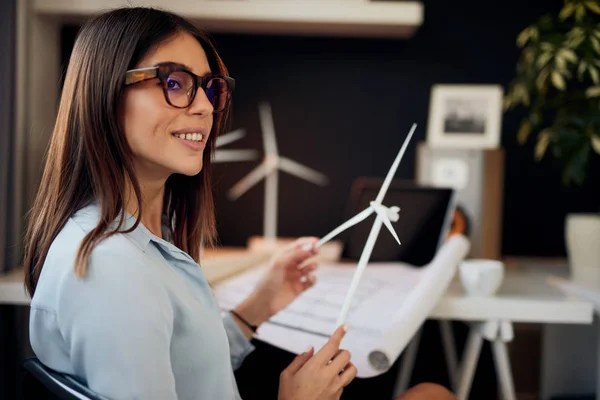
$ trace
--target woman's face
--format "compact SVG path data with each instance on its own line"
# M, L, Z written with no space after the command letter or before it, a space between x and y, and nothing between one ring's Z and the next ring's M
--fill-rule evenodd
M152 79L128 86L124 92L120 108L121 125L124 130L127 141L133 152L135 170L138 179L147 180L163 180L174 173L192 176L197 174L202 170L203 155L213 122L213 107L207 98L203 90L199 87L193 103L187 108L175 108L167 103L159 79ZM143 58L135 68L151 67L161 62L174 62L188 66L195 75L203 76L211 72L205 52L199 42L191 34L181 33L157 47Z

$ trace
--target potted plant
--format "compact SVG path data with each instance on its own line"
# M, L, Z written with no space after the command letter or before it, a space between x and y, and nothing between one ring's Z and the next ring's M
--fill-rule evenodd
M534 135L536 140L534 158L539 161L548 153L561 163L562 171L562 181L565 185L582 184L586 179L590 158L600 155L600 3L596 0L566 0L558 15L546 14L522 31L517 38L517 45L522 49L517 64L516 75L509 85L504 101L504 107L506 111L521 106L527 110L517 134L517 140L522 144ZM573 280L588 282L592 279L600 286L600 213L594 214L569 214L566 219L565 234L567 251Z

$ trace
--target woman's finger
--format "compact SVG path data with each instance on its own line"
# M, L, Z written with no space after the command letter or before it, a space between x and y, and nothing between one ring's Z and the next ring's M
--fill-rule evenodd
M340 350L332 359L329 368L333 369L335 374L337 374L344 369L350 363L351 355L349 351L345 350Z
M310 275L314 275L311 272L315 270L317 268L310 268L305 270L304 268L300 269L294 269L287 271L287 275L290 280L299 280L303 283Z
M308 236L304 237L301 237L296 240L295 243L296 246L300 246L304 245L308 243L315 244L319 239L318 237Z
M287 252L281 254L277 261L281 266L288 268L296 268L300 266L309 258L318 254L318 250L314 246L317 240L308 240L304 243L300 244L297 244L291 249Z
M340 384L342 388L347 386L357 375L357 369L354 364L350 362L347 365L339 376L340 378Z
M317 269L318 265L316 262L310 262L312 263L304 264L300 265L298 269L304 275L309 273Z
M316 276L311 274L310 275L309 274L303 282L302 280L303 289L305 290L313 286L316 282Z
M341 342L347 331L347 327L344 323L334 331L329 340L314 356L315 362L322 365L327 365L334 355L338 352Z
M295 251L300 249L309 250L313 248L316 243L319 239L315 237L301 237L296 240L288 245L283 249L283 252L289 254Z
M296 356L292 362L288 366L284 371L286 371L292 375L296 373L312 356L314 351L314 349L311 345L308 350Z

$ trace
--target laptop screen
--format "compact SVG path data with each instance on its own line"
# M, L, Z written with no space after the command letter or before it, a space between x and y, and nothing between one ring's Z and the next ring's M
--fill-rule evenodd
M454 191L449 188L430 187L418 185L411 181L397 181L392 182L382 203L388 207L396 206L400 208L398 222L391 222L400 240L401 246L397 243L386 227L382 226L370 258L371 262L401 261L416 266L424 266L431 261L448 233L454 208ZM359 179L354 183L347 217L354 215L368 207L370 202L376 198L384 179ZM362 252L376 215L372 214L369 218L349 229L345 240L343 257L347 259L358 260Z

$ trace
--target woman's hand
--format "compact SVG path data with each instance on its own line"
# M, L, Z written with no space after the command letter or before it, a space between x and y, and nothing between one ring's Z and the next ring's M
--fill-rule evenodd
M271 262L271 267L257 286L254 292L254 296L261 299L267 306L271 316L275 314L287 306L303 292L315 283L316 279L312 272L317 268L317 264L308 262L310 258L316 256L318 251L314 246L319 239L305 237L297 240L291 244L274 256Z
M314 356L312 348L296 357L288 367L281 373L280 378L278 400L321 400L340 399L343 390L356 376L357 372L356 368L350 361L350 355L348 351L339 349L341 341L347 331L343 325L337 329L326 344Z
M257 326L287 306L302 293L315 284L316 279L312 272L317 268L317 264L308 260L318 254L315 244L319 239L310 237L303 237L293 242L273 257L270 262L271 266L249 297L236 307L235 311L250 323Z

